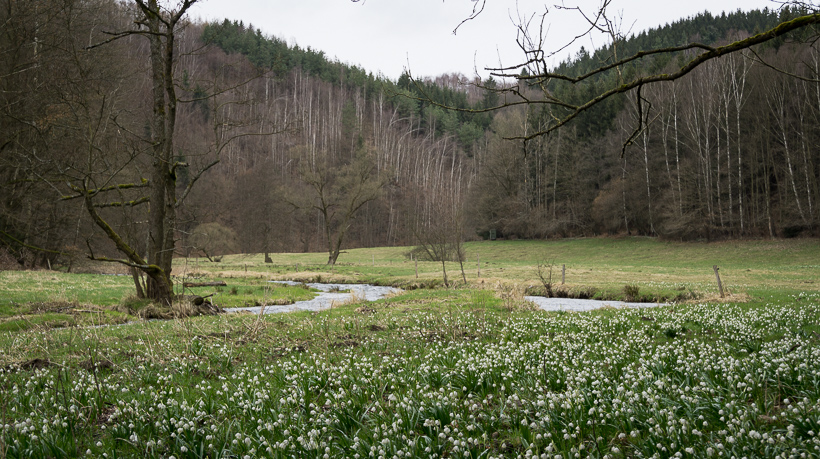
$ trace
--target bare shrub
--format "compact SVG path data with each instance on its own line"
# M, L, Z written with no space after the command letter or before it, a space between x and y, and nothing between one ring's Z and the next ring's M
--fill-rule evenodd
M0 248L0 271L4 271L17 270L24 269L21 265L13 255L5 248Z
M550 260L543 259L537 263L537 275L543 286L547 297L551 298L555 296L553 290L552 285L553 283L552 278L553 272L554 262Z
M496 290L502 302L502 308L508 311L525 311L536 310L537 306L533 303L524 299L526 289L518 285L504 284L500 283L496 285Z

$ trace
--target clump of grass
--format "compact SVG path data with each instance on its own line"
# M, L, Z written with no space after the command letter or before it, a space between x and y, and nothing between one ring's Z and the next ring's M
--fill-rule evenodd
M639 301L640 297L640 289L638 285L634 284L626 284L623 288L624 299L629 302Z
M119 306L117 309L125 313L133 315L139 315L142 310L153 302L149 299L143 298L139 298L133 294L129 294L124 297L121 301Z
M503 309L510 311L533 311L538 309L536 305L533 303L524 299L526 289L518 285L503 283L496 284L496 291L502 302Z
M435 278L431 279L422 279L408 280L389 283L393 286L405 290L430 289L434 289L439 288L443 286L443 281L440 279Z

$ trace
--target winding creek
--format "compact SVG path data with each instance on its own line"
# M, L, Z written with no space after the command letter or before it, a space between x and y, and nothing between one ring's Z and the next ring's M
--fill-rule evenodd
M398 288L365 284L308 283L307 285L320 291L316 297L310 300L299 301L289 305L273 305L252 307L226 308L226 312L235 312L246 311L259 314L266 314L299 311L318 311L328 309L335 305L343 304L356 298L368 301L375 301L402 291ZM638 303L565 298L550 298L535 296L524 296L526 300L534 303L541 309L547 311L570 311L577 312L588 311L604 307L627 308L647 308L659 306L666 303ZM271 281L269 282L290 285L298 285L298 282L290 281Z
M308 283L307 285L320 291L316 297L310 300L299 301L289 305L273 305L253 307L226 308L226 312L234 312L247 311L259 314L266 314L299 311L318 311L331 308L334 304L338 305L352 300L354 297L368 301L375 301L383 298L390 294L397 293L402 289L383 286L375 286L367 284L343 284L321 283ZM271 281L269 282L290 285L298 285L298 282L288 281Z

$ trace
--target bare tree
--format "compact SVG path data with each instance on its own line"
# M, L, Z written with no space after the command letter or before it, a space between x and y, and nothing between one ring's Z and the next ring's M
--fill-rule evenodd
M213 145L206 149L210 157L197 158L196 170L188 172L189 163L177 157L181 147L177 139L178 105L183 102L176 92L182 86L176 73L179 55L178 35L189 25L185 19L187 11L200 0L135 0L132 11L136 28L105 33L108 37L86 47L86 53L94 53L112 46L115 42L130 41L134 37L144 37L148 42L149 78L151 106L146 121L142 121L142 133L137 127L142 119L117 102L118 87L109 88L109 93L97 96L96 113L82 106L86 127L86 166L84 171L68 175L65 181L70 191L62 196L66 200L80 199L91 221L108 237L124 260L96 255L89 244L90 259L121 263L139 270L147 275L145 296L161 303L170 304L173 292L171 279L172 261L176 247L177 211L203 174L220 162L220 154L234 139L247 135L263 135L267 133L236 133L234 128L242 122L228 123L235 100L220 100L233 97L236 87L218 90L215 82L212 93L187 101L194 103L210 99L213 103ZM138 238L131 237L109 219L102 211L108 208L134 208L148 205L144 247ZM184 173L184 186L178 187L177 178ZM113 200L110 196L117 193L121 199Z
M328 265L335 265L341 252L342 247L353 220L362 207L380 196L384 181L377 176L371 152L362 149L349 162L333 162L328 155L318 159L307 153L306 148L298 159L298 177L307 189L295 189L288 198L293 207L302 211L319 213L328 252Z
M544 257L538 261L536 271L537 276L544 288L545 296L551 298L554 296L553 287L553 268L555 265L554 261Z
M466 276L463 269L463 262L466 257L463 243L465 238L465 216L460 176L455 179L440 174L433 177L433 183L423 189L417 189L414 194L415 200L411 205L409 212L412 216L412 230L418 246L415 252L428 260L441 263L444 286L450 286L446 270L446 262L451 261L459 262L463 279L466 284Z
M136 29L108 33L112 37L88 48L93 49L122 38L138 35L146 37L149 43L150 77L152 100L148 154L150 161L148 176L139 182L129 183L110 183L117 178L111 175L105 186L94 186L91 177L93 170L89 170L80 183L71 183L70 187L82 200L90 218L114 244L119 252L125 256L124 261L91 255L93 259L119 262L143 271L148 277L146 295L152 299L170 305L172 293L171 271L175 245L176 198L176 178L177 170L188 165L174 160L174 140L178 101L176 93L175 68L177 48L175 40L185 14L198 0L182 0L175 5L160 4L159 0L135 0ZM115 207L132 206L150 202L148 217L147 257L141 254L99 212L100 204L94 200L111 191L127 189L144 186L148 194L133 201L112 203ZM109 119L109 113L101 113L100 120ZM92 149L89 154L96 157L96 152Z

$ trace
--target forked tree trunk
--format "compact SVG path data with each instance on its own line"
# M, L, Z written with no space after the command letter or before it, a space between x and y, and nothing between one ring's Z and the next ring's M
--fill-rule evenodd
M335 250L333 250L329 252L329 256L327 264L333 266L337 261L339 255L339 251Z
M133 278L135 285L136 290L137 298L142 299L146 298L146 294L145 291L140 274L140 270L132 267L131 269Z

